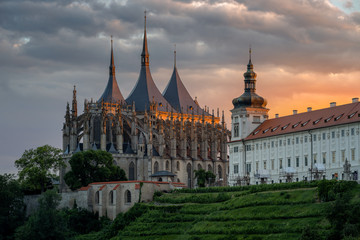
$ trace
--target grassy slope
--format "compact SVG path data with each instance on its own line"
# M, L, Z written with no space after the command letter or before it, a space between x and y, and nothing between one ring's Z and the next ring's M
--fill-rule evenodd
M219 193L179 193L165 194L158 199L158 204L148 204L149 210L123 229L115 239L205 239L209 240L216 239L298 239L305 225L317 226L324 231L328 231L329 225L324 216L326 207L330 203L318 203L316 199L317 193L315 188L303 189L272 191L253 193L246 191ZM214 199L221 201L216 203Z

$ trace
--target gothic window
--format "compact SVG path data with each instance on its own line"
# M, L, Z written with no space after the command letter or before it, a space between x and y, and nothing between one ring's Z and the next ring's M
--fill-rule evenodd
M126 190L125 193L125 203L131 203L131 192L128 190Z
M98 204L100 203L100 195L98 190L95 194L95 203Z
M129 180L135 180L135 166L133 162L132 161L129 165Z
M212 167L209 163L208 167L208 171L212 172Z
M115 200L114 202L114 191L110 191L109 194L109 204L114 204Z
M176 166L177 171L180 171L180 163L181 162L177 161Z
M192 177L192 167L190 163L188 163L187 166L187 175L188 183L188 187L191 188L192 182L191 183Z
M222 179L222 168L219 164L218 166L218 173L219 179Z
M169 168L169 161L166 161L166 169L168 172Z
M154 173L158 172L159 170L159 165L157 161L154 163Z
M197 167L199 171L201 169L202 169L201 163L200 165L199 163Z

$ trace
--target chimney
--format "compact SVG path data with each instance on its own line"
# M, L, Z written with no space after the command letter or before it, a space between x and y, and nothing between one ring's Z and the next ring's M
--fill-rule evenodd
M352 103L355 103L359 101L359 98L352 98Z
M279 118L279 114L277 114L279 113L275 114L275 118Z
M311 112L312 111L312 107L308 107L307 110L307 112Z
M330 107L335 107L336 106L336 102L331 102L330 105Z
M293 110L293 115L296 115L297 114L297 110Z

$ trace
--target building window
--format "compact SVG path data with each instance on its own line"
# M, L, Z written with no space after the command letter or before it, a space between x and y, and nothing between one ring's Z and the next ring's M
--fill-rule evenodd
M264 141L264 149L266 149L266 143Z
M169 168L169 161L166 161L166 169L168 172Z
M318 135L314 134L313 137L313 141L315 142L317 138L316 136Z
M353 128L351 128L351 134L352 136L355 135L355 129Z
M280 138L279 142L279 146L282 146L282 140Z
M274 170L274 159L272 159L271 162L271 170Z
M282 169L283 167L282 159L280 157L279 162L279 169Z
M322 156L323 154L323 164L326 164L326 152L323 152Z
M256 162L256 171L260 170L259 169L259 162Z
M335 132L333 130L332 133L331 132L332 135L333 140L335 137Z
M307 166L308 166L308 157L306 155L304 158L304 165Z
M234 120L235 123L239 122L238 121L238 117L235 117Z
M332 151L332 163L335 163L336 161L336 151Z
M304 142L307 143L307 136L304 137Z
M288 158L288 167L291 167L291 158Z
M239 152L239 147L234 147L234 152Z
M256 150L258 150L259 145L260 144L256 143Z
M219 179L222 179L222 168L219 164L218 166L218 175Z
M296 157L296 167L299 167L299 157Z
M128 190L126 190L125 193L125 203L131 203L131 192Z
M322 139L325 140L326 140L326 133L323 133L322 135Z
M268 162L264 161L264 170L268 169L267 168L267 163Z
M271 142L271 147L274 148L274 141Z
M234 126L234 137L239 137L239 123L235 123Z
M197 168L199 169L197 170L201 170L202 168L201 164L198 164Z
M354 161L355 161L355 150L353 147L351 150L351 160Z
M296 137L296 144L299 144L299 137Z
M341 156L342 162L345 162L345 150L341 150Z
M246 171L247 175L249 175L251 171L251 163L247 163L246 166Z
M114 204L115 200L114 202L114 191L110 191L109 194L109 202L110 204Z
M95 202L96 204L100 204L100 193L98 190L95 194Z
M258 123L260 123L260 116L253 116L253 122Z
M290 145L291 141L290 139L287 139L287 144Z
M238 174L239 170L239 165L237 164L235 165L234 166L234 174Z
M129 165L129 180L135 180L135 165L132 161Z
M177 171L180 171L180 163L181 162L177 161L176 166Z
M315 165L317 162L317 154L315 154L317 153L313 154L313 159Z
M341 130L341 137L344 137L345 135L345 130Z
M154 163L154 173L158 172L159 170L159 165L157 161Z

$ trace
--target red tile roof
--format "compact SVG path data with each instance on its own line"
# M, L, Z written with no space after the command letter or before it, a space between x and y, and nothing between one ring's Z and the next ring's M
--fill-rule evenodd
M246 140L250 140L292 133L311 130L328 127L345 124L356 122L360 122L360 102L353 103L317 110L281 117L277 118L269 119L265 121L244 139Z

